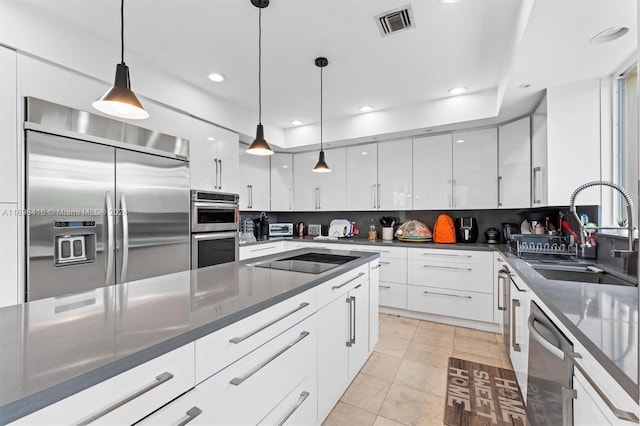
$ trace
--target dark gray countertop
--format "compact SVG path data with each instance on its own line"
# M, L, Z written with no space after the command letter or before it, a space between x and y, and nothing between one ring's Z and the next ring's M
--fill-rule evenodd
M5 424L51 404L280 302L379 257L378 253L325 250L329 253L358 255L357 259L318 275L252 267L254 259L172 274L104 288L64 297L50 298L0 309L0 424ZM318 251L314 249L300 249L285 255L292 255ZM286 257L281 253L259 259L264 260Z
M525 261L510 253L506 245L492 245L480 243L468 244L464 243L450 244L418 243L397 241L370 241L366 239L348 238L336 240L288 239L293 241L329 242L343 244L421 248L434 248L485 251L500 251L518 275L522 277L532 290L549 309L579 341L621 385L635 401L639 399L638 358L638 287L631 287L550 280L545 278L537 272ZM268 239L253 244L269 243Z

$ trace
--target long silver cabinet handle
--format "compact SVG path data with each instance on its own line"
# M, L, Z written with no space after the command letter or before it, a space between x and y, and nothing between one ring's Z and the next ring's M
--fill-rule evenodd
M285 347L277 352L266 360L259 364L248 372L242 376L233 378L229 383L233 385L238 386L278 357L298 343L311 333L304 331L292 342Z
M293 210L293 188L289 188L289 209L292 210Z
M434 265L423 265L423 268L443 269L448 270L455 270L472 271L472 268L465 268L453 267Z
M519 299L512 299L511 322L511 340L512 348L517 352L521 352L521 347L516 341L516 308L521 306Z
M306 391L302 391L298 399L291 409L287 412L277 424L280 426L284 425L286 422L294 413L304 402L310 395L310 393Z
M222 189L222 159L219 159L219 182L218 189Z
M218 176L219 172L218 159L216 158L214 158L215 170L215 181L214 188L217 189L218 189L218 181L219 183Z
M373 269L376 270L374 269L378 269L383 265L379 264L371 268Z
M79 423L78 426L85 426L121 407L162 384L165 383L174 377L170 372L164 372L163 373L155 377L155 381L149 385L119 401L109 407L86 419Z
M352 303L353 297L348 297L346 300L347 305L348 303L349 309L348 315L349 321L349 326L348 324L349 334L346 343L346 347L351 347L353 345L353 341L354 341L352 332L353 330L353 310Z
M379 288L390 289L392 288L389 286L379 285Z
M128 268L129 250L129 223L128 212L127 208L126 197L122 192L120 205L122 216L123 241L122 252L122 267L120 283L126 282L126 276Z
M450 257L455 257L472 258L472 255L451 254L439 253L434 253L426 252L421 254L424 256L431 256Z
M591 386L605 403L610 410L618 419L635 423L638 423L640 420L635 413L623 410L615 406L614 404L600 388L582 366L578 363L574 357L571 357L574 365L580 372ZM575 357L580 357L580 354L574 354Z
M456 206L455 190L456 184L456 179L452 180L452 208L455 208Z
M452 194L453 190L452 185L452 180L448 180L447 183L448 187L448 207L452 208Z
M379 261L379 264L382 265L388 265L392 262L386 261Z
M345 282L340 285L336 286L332 286L332 290L338 289L343 287L349 283L366 274L364 272L360 272L357 276Z
M388 250L378 250L362 249L358 248L356 251L366 252L379 253L389 253L392 251ZM617 227L616 229L618 229Z
M250 250L250 252L264 251L265 250L274 249L277 247L275 246L269 246L267 247L259 248Z
M183 426L191 422L203 412L201 409L196 406L194 406L186 412L186 414L187 418L186 418L177 424L177 426Z
M472 299L472 297L470 296L457 295L453 294L443 293L427 291L423 291L424 294L431 294L445 296L460 298Z
M260 332L283 319L308 306L309 306L309 302L302 302L299 306L292 310L274 319L268 323L264 325L259 327L243 336L230 338L229 342L232 343L237 344L256 334Z
M504 311L506 310L506 306L501 306L500 303L506 293L506 289L507 277L506 279L504 272L503 274L502 272L498 274L498 279L497 300L497 306L499 311ZM500 291L502 286L503 288L502 293L503 297L500 297Z
M566 353L561 349L555 346L536 331L534 324L536 321L543 325L539 320L534 313L531 313L528 319L528 327L531 337L548 351L556 357L561 360L565 360ZM554 335L554 330L548 330Z
M356 315L357 311L356 306L356 297L354 296L350 296L351 301L352 305L352 326L353 330L351 339L350 343L352 344L349 346L356 344L356 334L357 330Z
M106 285L113 284L114 253L115 241L113 211L113 205L110 191L106 191L105 196L105 201L107 212L106 216L108 237L107 242L107 246L105 250L107 256L106 277L105 281Z
M536 198L538 190L538 181L537 177L539 172L541 171L541 167L534 167L533 170L533 204L539 204L541 203L541 199Z
M501 196L501 192L502 176L498 176L498 206L502 206Z

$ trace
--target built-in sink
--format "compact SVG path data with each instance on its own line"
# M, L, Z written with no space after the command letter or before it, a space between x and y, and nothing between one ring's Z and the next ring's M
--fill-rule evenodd
M359 258L356 256L350 256L321 253L316 253L312 252L276 260L261 262L254 265L257 267L307 273L318 274L327 271L350 261Z
M545 278L553 280L616 285L629 286L638 286L638 280L632 277L622 276L620 274L613 274L605 270L599 268L593 265L583 265L551 264L536 264L531 266Z

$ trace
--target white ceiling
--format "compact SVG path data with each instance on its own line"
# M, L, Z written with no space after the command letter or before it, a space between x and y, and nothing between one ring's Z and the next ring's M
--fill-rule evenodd
M324 70L324 121L347 120L359 114L358 107L366 104L389 113L388 119L412 106L436 102L448 97L448 89L460 85L468 87L471 94L495 93L495 104L478 115L477 119L502 120L530 112L544 88L610 74L635 53L637 43L636 0L462 0L447 4L439 0L415 0L411 2L416 28L385 37L380 36L373 17L390 9L409 4L409 0L274 0L262 13L263 43L263 121L282 128L291 128L290 120L297 119L311 125L319 120L319 69L314 66L314 57L327 56L330 65ZM255 113L257 123L257 62L258 10L247 0L128 0L125 4L125 59L131 67L132 84L146 77L135 70L136 57L155 64L158 69ZM115 64L119 57L119 0L21 0L21 6L59 20L66 31L89 32L104 40ZM627 25L632 30L623 38L608 44L589 45L590 38L607 27ZM403 130L408 134L424 132L424 128L452 127L452 121L441 123L416 119ZM209 82L207 75L213 71L223 73L228 79L222 83ZM365 138L373 135L364 130L359 134ZM527 90L518 87L525 83L532 85Z

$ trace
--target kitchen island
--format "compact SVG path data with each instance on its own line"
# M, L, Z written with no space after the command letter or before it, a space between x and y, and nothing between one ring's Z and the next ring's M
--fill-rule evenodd
M98 410L87 410L76 402L74 409L88 412L72 416L65 402L130 372L178 351L177 360L184 359L196 365L186 366L185 379L171 377L168 383L181 381L186 385L160 400L165 403L200 384L228 366L216 362L227 355L207 352L211 338L242 323L245 330L259 326L264 312L276 311L281 304L295 299L297 311L276 318L264 339L244 338L251 345L246 351L230 354L229 364L285 334L297 324L320 315L323 307L345 292L361 288L367 292L359 311L366 314L366 331L358 329L358 348L365 344L367 357L377 338L377 328L369 329L369 323L377 323L377 297L372 297L369 311L369 290L377 294L376 274L370 272L377 262L378 254L335 250L301 249L286 255L316 252L354 256L353 260L322 273L314 274L257 267L257 261L237 262L162 276L62 297L46 299L0 309L0 424L29 419L40 411L49 422L56 423L55 415L68 415L71 422L78 423ZM162 406L148 401L134 421ZM276 260L286 256L280 254L259 259ZM315 329L311 339L301 332L308 342L316 342ZM227 337L225 342L235 348L241 347ZM356 341L355 331L346 337ZM298 302L302 294L309 301ZM105 394L100 399L109 400L111 395ZM345 328L332 333L342 335ZM47 411L60 405L61 410ZM214 365L206 365L209 359ZM161 373L156 379L162 381Z

